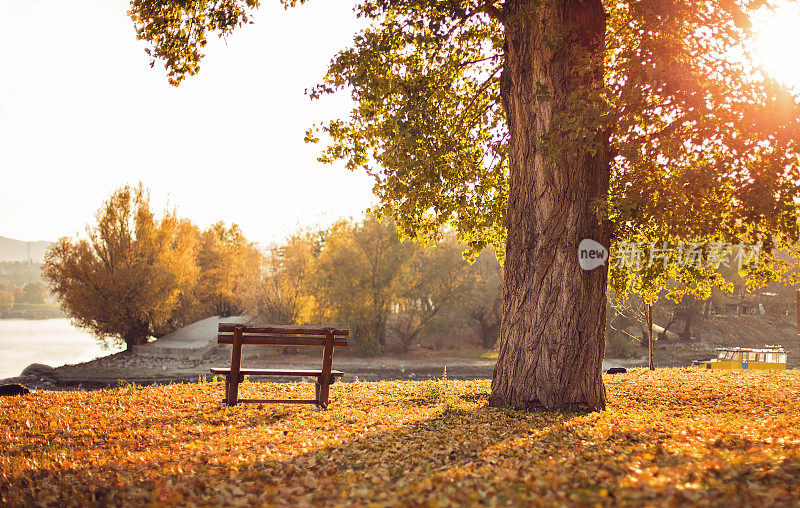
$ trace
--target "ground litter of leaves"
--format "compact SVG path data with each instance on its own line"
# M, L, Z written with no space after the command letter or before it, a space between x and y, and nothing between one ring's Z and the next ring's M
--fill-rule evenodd
M307 406L247 404L225 409L220 403L223 387L217 382L147 387L126 387L90 392L43 392L0 400L0 504L13 506L282 505L460 506L465 505L756 505L798 505L800 496L800 372L717 372L683 369L665 369L605 377L609 396L608 410L594 413L519 411L488 407L489 381L361 382L334 384L330 411L316 412ZM246 383L240 388L244 397L306 397L313 392L312 384Z

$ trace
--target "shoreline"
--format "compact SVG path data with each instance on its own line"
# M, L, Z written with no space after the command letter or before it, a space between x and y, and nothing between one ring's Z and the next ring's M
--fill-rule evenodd
M227 367L230 361L229 350L224 347L215 347L194 358L162 357L140 354L134 351L124 351L85 362L54 367L36 363L25 368L20 376L0 380L0 384L18 383L37 390L96 390L121 386L126 384L151 385L198 382L203 379L210 381L214 377L210 372L211 367ZM387 356L361 358L342 355L334 358L334 368L345 372L342 382L362 381L425 380L445 377L458 380L491 379L496 361L491 358L474 358L455 356L446 352L417 351L403 357ZM243 362L252 367L307 368L319 368L320 360L317 355L297 354L246 355ZM640 365L641 359L605 361L603 367L631 367ZM251 376L253 381L292 382L298 378L264 377Z
M27 366L19 376L0 380L0 384L18 383L34 389L55 390L96 390L128 384L145 385L196 382L202 379L210 380L214 377L210 372L211 367L227 367L230 359L228 350L218 348L200 358L176 358L141 355L131 351L125 351L85 362L54 367L38 364ZM445 356L427 359L386 357L356 358L342 356L334 359L334 367L345 372L344 381L367 380L371 381L408 379L413 380L440 378L446 372L448 378L459 379L491 378L495 360L478 360ZM319 368L320 359L310 355L291 354L293 355L258 356L245 357L245 362L252 367ZM264 378L253 376L252 380L287 381L297 381L297 378L268 377Z

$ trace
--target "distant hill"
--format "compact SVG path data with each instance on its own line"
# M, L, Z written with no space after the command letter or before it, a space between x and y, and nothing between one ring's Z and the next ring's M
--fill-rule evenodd
M42 263L46 249L50 244L50 242L42 241L29 242L7 238L0 235L0 262L9 261L25 261L29 259L29 253L28 249L30 245L30 259L35 263Z

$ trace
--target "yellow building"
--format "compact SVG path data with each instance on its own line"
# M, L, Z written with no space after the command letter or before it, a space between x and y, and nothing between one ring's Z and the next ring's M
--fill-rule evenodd
M717 348L719 352L718 358L703 362L695 362L699 365L709 369L720 370L737 370L741 369L756 370L786 370L787 355L784 349L780 346L766 346L760 349L736 347L730 348Z

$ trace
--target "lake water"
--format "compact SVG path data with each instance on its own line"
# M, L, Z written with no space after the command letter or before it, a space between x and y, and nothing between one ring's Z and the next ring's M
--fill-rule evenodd
M18 319L0 319L0 379L18 376L24 368L33 363L43 363L54 367L87 361L121 351L124 348L116 348L109 350L102 349L95 338L86 332L73 327L68 319L61 318L57 319L30 320Z

